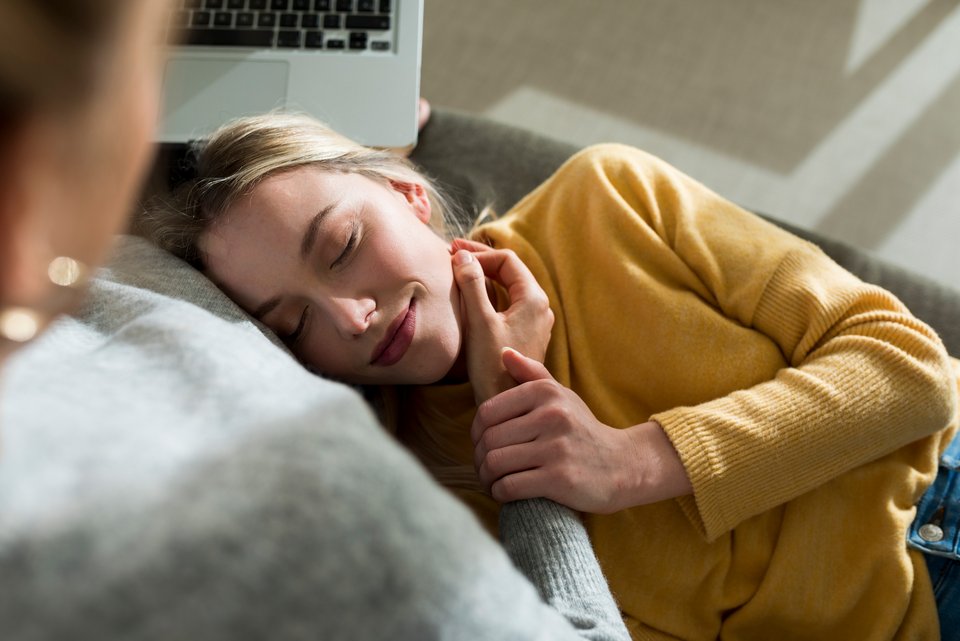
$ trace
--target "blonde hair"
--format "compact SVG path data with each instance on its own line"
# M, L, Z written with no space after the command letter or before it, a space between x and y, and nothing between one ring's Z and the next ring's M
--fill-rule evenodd
M70 109L96 85L102 59L107 53L111 41L125 11L132 4L127 0L1 0L0 5L0 125L11 127L27 114L36 109Z
M268 176L311 164L325 171L359 174L380 182L395 181L420 183L424 186L431 204L431 226L443 237L462 233L462 228L449 201L429 179L417 170L409 160L389 150L363 146L340 134L310 116L294 113L271 112L263 115L240 118L226 124L191 149L197 175L167 195L156 196L148 202L138 229L161 247L203 269L203 258L198 247L200 238L236 200L246 195Z

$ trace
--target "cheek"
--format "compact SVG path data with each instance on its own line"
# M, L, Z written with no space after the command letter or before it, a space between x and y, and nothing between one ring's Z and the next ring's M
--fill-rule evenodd
M461 311L460 292L455 280L450 254L445 243L441 240L439 246L435 248L435 253L431 254L432 258L430 262L431 278L430 287L434 291L438 306L442 330L448 341L456 339L458 343L461 332Z
M463 326L462 302L460 292L453 275L452 265L448 255L446 263L440 262L437 267L436 278L434 285L436 293L434 297L436 306L433 320L436 324L437 337L439 352L443 353L443 359L449 361L456 358L459 354L462 342ZM453 362L447 362L446 367L450 366Z
M311 318L308 333L297 348L292 350L296 358L312 372L348 383L363 383L355 379L358 373L357 362L363 360L362 356L366 348L353 341L345 341L332 322L315 309Z
M337 351L337 345L327 342L318 348L314 348L295 355L306 368L312 372L350 383L350 370L344 367L344 363Z

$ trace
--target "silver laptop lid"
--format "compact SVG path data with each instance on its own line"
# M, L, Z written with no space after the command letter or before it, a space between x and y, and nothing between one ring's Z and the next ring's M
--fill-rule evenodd
M382 146L403 146L416 142L423 13L422 0L177 0L182 3L174 18L183 43L172 51L165 70L163 106L159 128L159 142L180 143L200 137L232 118L278 109L308 112L342 133L364 144Z

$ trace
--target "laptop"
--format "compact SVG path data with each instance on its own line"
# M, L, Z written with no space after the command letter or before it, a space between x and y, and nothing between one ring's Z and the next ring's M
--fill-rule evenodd
M203 136L231 118L279 109L309 113L354 140L367 145L398 147L416 143L423 14L422 0L180 0L172 21L180 36L165 66L164 98L159 127L159 143L183 143Z

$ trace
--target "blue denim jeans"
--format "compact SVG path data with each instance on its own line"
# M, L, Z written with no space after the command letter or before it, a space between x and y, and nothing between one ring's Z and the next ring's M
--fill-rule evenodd
M942 639L946 641L960 641L960 435L951 442L941 459L937 478L921 499L917 509L917 515L908 533L908 544L924 553L930 573L938 608Z

